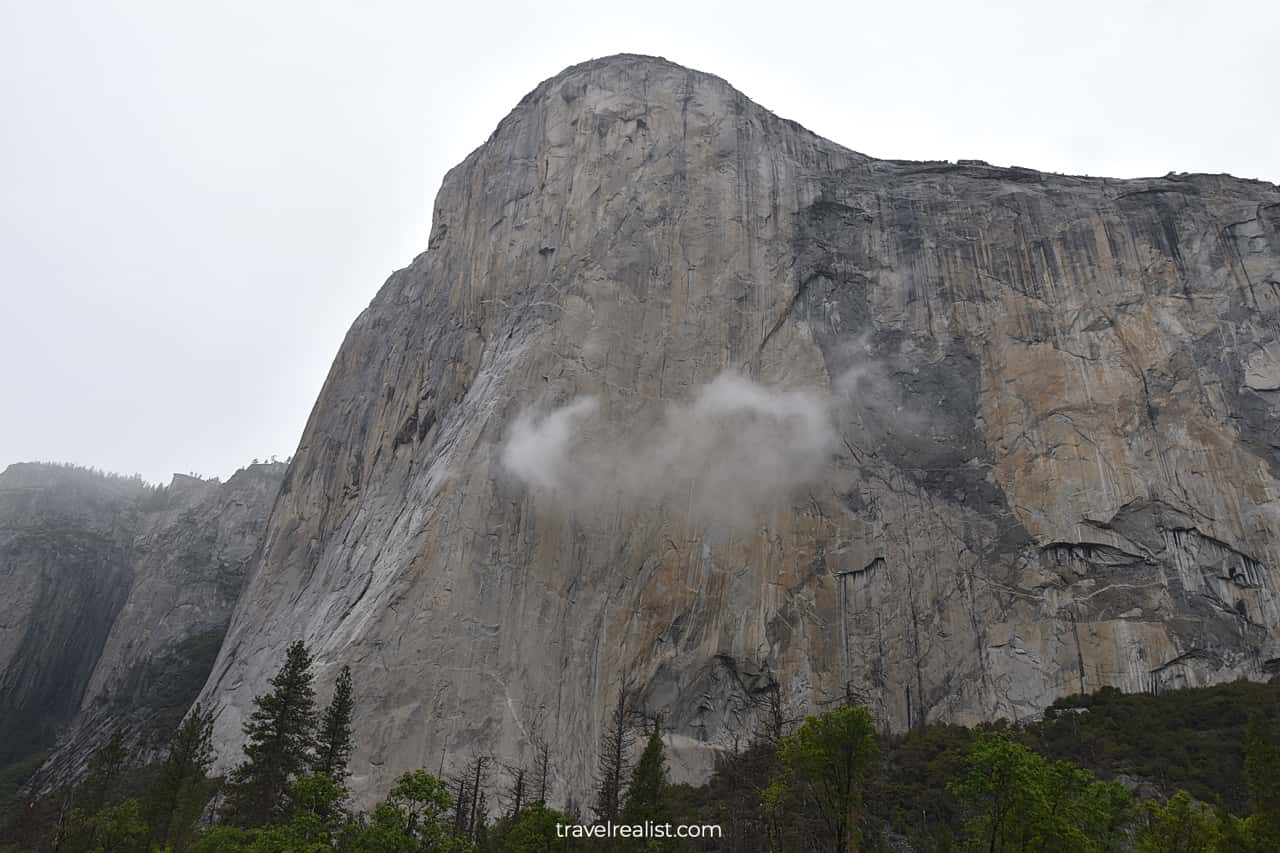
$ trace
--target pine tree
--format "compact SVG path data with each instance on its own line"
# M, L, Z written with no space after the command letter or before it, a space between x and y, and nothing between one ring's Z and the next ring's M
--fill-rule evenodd
M545 731L545 722L544 709L538 708L531 712L529 725L530 739L533 751L533 758L528 785L528 794L533 802L546 804L550 786L550 778L553 768L550 742Z
M509 780L504 796L499 796L500 802L507 817L515 818L528 801L528 787L527 772L524 764L504 764L503 768L507 773Z
M467 772L465 771L454 780L455 790L453 797L453 804L454 812L452 820L452 831L454 835L459 836L465 835L467 831L467 825L471 809L470 802L470 792L468 786Z
M550 743L544 738L540 737L534 741L533 793L534 801L546 805L550 784L550 774L552 770Z
M602 737L598 762L596 797L592 809L598 822L615 822L619 819L623 789L623 780L627 777L629 757L634 738L630 725L629 693L624 687L620 692Z
M98 816L110 811L109 807L118 797L112 796L127 764L128 757L122 732L116 730L106 744L95 752L89 761L86 779L74 793L69 814L64 814L55 833L54 846L56 850L82 851L95 850L104 823Z
M233 772L226 811L228 820L244 826L261 826L288 813L291 780L309 768L313 758L316 719L310 655L302 641L295 641L289 648L284 666L272 680L272 692L253 699L256 709L243 727L247 742L244 749L246 758Z
M489 757L481 755L475 758L469 772L472 777L470 785L471 797L471 810L468 822L467 834L470 839L475 839L478 828L482 826L486 817L485 790L487 785Z
M351 721L354 704L351 673L349 666L344 666L337 679L333 699L323 712L317 737L316 756L312 766L314 772L326 775L342 788L348 773L348 764L353 747Z
M471 831L470 838L476 849L482 850L487 847L488 829L489 831L487 797L485 791L481 789L476 799L478 806Z
M155 781L148 792L144 805L147 822L151 828L151 841L158 847L169 845L181 848L213 792L213 786L206 774L214 757L211 742L214 713L197 704L182 723L173 738L168 754Z
M1246 737L1246 775L1252 814L1249 820L1254 837L1259 849L1280 849L1280 750L1268 735L1264 718L1259 714L1254 714L1249 720Z
M669 783L659 720L655 723L641 756L635 767L626 795L622 816L624 822L636 824L652 821L656 823L668 822L670 816L666 801L666 791Z
M127 753L122 732L116 730L106 744L97 750L89 761L87 775L77 805L87 813L92 814L107 805L111 793L127 762Z

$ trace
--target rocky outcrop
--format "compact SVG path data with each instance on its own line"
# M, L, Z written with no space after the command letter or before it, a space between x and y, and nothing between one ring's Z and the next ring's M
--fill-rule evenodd
M392 276L349 332L313 411L202 700L220 706L216 739L224 767L237 758L241 723L296 637L317 652L322 685L351 663L359 692L353 783L366 799L408 767L451 765L480 750L518 760L539 728L554 744L558 795L585 789L606 710L625 683L646 711L663 713L681 767L749 726L761 694L777 684L789 700L811 708L854 694L887 726L1034 715L1057 696L1110 684L1129 691L1267 675L1280 667L1280 393L1274 380L1280 313L1280 188L1211 174L1120 181L1062 176L974 161L921 163L872 159L820 138L756 105L720 79L647 57L619 56L575 66L533 90L440 188L426 253ZM739 526L694 513L695 499L623 500L624 481L602 476L585 502L511 474L502 449L526 409L561 412L551 424L576 442L554 459L660 420L665 406L695 397L728 367L767 388L807 389L828 398L835 437L820 472Z
M0 474L0 577L4 580L0 601L0 764L25 757L51 742L59 725L74 715L105 639L128 591L132 509L147 490L141 480L107 477L80 468L16 463Z
M0 635L0 700L6 704L8 759L26 756L57 741L56 749L35 779L36 788L76 779L91 753L117 730L125 734L134 755L142 761L160 747L198 692L209 671L283 475L284 464L255 464L236 473L226 483L177 475L166 489L153 489L138 481L63 466L13 465L0 475L0 565L5 573L3 631Z

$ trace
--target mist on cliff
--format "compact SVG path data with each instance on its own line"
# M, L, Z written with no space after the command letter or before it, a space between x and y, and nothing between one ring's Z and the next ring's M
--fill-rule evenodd
M690 399L627 418L628 428L605 420L598 397L581 397L549 412L524 411L515 420L500 455L504 467L509 473L561 509L587 513L661 504L694 523L716 523L737 527L748 524L755 515L790 498L803 486L819 481L838 442L830 394L814 389L789 389L766 386L734 371L726 371L698 389Z

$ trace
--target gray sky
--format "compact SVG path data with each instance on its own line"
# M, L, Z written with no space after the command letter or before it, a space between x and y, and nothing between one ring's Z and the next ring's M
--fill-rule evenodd
M656 54L724 77L757 102L840 143L873 156L924 159L973 158L1063 172L1125 177L1204 170L1280 182L1280 115L1275 86L1280 4L1191 2L839 3L577 3L242 2L0 0L0 464L29 459L72 461L164 481L175 471L224 476L251 458L291 454L345 329L389 274L425 248L433 197L445 171L486 139L503 115L536 84L574 62L623 51Z

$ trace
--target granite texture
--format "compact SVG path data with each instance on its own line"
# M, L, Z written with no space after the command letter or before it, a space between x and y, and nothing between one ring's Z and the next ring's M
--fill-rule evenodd
M1280 188L1214 174L1113 181L964 163L877 160L839 146L761 108L720 79L653 58L620 55L575 66L535 88L442 184L425 253L391 277L348 332L310 418L203 697L220 708L215 739L223 769L237 759L242 721L295 638L316 652L322 700L342 664L351 664L358 694L353 784L365 803L407 768L455 766L480 751L519 761L539 727L554 743L556 801L588 788L598 734L621 684L631 685L645 711L665 715L677 766L704 773L711 753L751 725L761 693L777 682L790 700L812 709L853 694L869 704L883 727L1033 716L1059 695L1111 685L1134 692L1280 672ZM595 395L594 432L632 429L667 403L686 400L729 367L767 386L831 391L837 442L819 477L743 528L698 523L684 505L601 500L571 509L510 476L500 463L503 444L519 413Z

